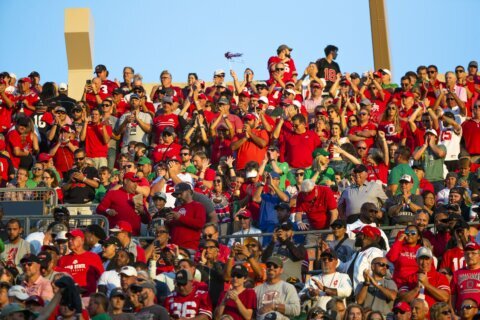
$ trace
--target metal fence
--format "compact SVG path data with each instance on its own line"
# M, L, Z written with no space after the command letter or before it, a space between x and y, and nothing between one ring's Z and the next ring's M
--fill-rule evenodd
M34 188L13 188L0 188L0 203L6 216L16 216L20 214L39 215L44 215L50 213L53 208L58 205L58 199L56 189L44 187Z

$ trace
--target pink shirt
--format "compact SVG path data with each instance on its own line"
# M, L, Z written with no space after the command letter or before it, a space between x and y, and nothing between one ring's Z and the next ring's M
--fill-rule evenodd
M24 281L23 284L27 292L30 296L34 295L38 295L39 296L45 301L50 301L53 297L54 294L53 291L50 281L41 276L39 276L37 280L32 284L28 284L28 282Z

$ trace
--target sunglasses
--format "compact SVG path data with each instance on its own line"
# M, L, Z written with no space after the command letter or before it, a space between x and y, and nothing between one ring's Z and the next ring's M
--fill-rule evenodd
M40 171L44 170L41 168L36 167L32 168L32 171Z
M139 90L135 90L132 92L137 93L141 93L144 91Z
M183 156L187 156L190 154L188 153L182 153L179 155Z
M162 234L168 234L169 232L165 230L161 230L156 232L157 235Z
M66 114L66 112L62 111L57 111L56 114Z
M22 266L25 267L26 266L31 267L33 264L33 262L25 262L27 263L22 263Z
M406 236L410 236L409 235L413 236L417 235L417 231L415 230L408 230L404 232Z
M444 223L448 223L451 221L447 218L443 219L438 220L438 222Z
M245 246L248 248L252 248L257 247L257 244L249 244Z
M298 172L300 173L295 173L296 178L297 177L300 176L304 176L304 172Z
M105 108L106 107L111 107L111 104L104 104L101 106Z
M402 314L402 315L406 313L406 311L398 310L394 310L394 314Z
M250 218L248 217L242 216L238 216L238 219L241 220L247 220Z
M282 68L277 68L274 70L279 71L283 71L286 69Z
M210 238L212 238L214 234L204 234L204 238L212 239Z
M335 225L331 226L332 231L333 230L336 230L344 228L343 226L339 225Z
M214 246L204 246L205 249L215 249L218 247Z
M450 315L452 313L451 310L446 310L439 312L443 315Z
M462 305L461 308L463 310L469 310L474 308L478 308L479 307L469 304L467 305Z
M131 164L127 165L122 166L122 169L127 169L128 168L129 169L133 167L133 165Z
M85 159L85 157L78 157L73 159L76 161L81 161Z
M363 112L359 113L359 115L364 116L368 114L366 113Z
M361 150L365 150L368 148L364 147L357 147L357 149Z
M459 69L454 71L457 73L461 73L465 72L465 70L461 70Z
M280 267L272 263L267 263L269 264L266 264L267 269L271 269L274 268L272 269L277 269Z
M434 70L428 70L427 73L429 74L433 74L437 72Z
M354 119L350 119L349 121L348 119L348 123L356 122L358 120Z
M383 268L389 269L389 265L387 263L377 262L378 263L374 263L374 264L379 266Z
M72 111L75 113L81 113L82 111L83 110L76 109Z
M244 276L240 274L236 273L235 273L231 275L233 277L231 278L235 278L239 279L244 278Z
M221 180L214 180L214 183L220 183L223 181Z

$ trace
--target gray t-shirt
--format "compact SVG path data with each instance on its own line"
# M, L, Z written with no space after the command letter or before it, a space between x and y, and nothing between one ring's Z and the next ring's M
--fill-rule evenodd
M138 123L134 122L133 123L127 124L122 138L123 146L127 146L129 142L133 141L137 142L141 142L148 146L149 144L149 134L142 130L142 129ZM142 112L139 112L138 116L144 123L152 125L153 120L150 114ZM123 114L119 120L119 126L123 123L127 117L132 113L128 112Z
M388 301L384 294L378 289L372 285L370 285L367 291L367 295L363 304L363 307L368 307L372 310L378 311L385 315L392 311L394 301L392 300ZM397 287L394 281L388 278L384 278L379 282L381 286L394 291L398 291Z
M271 285L266 282L254 288L257 298L257 310L260 310L264 306L272 303L285 305L285 314L276 311L277 316L277 320L287 320L299 315L301 310L299 297L294 286L282 280L274 284ZM263 320L265 314L257 314L256 320Z
M164 307L157 305L153 305L151 306L142 308L140 311L135 314L135 319L140 320L170 320L169 315L167 311Z

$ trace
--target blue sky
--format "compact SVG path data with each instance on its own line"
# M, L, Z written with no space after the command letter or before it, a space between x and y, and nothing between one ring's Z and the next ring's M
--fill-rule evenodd
M67 78L67 61L64 36L64 9L68 7L90 7L95 25L94 50L94 64L103 63L110 70L111 78L120 77L123 66L130 65L143 75L145 82L158 82L160 71L166 69L171 71L176 82L184 82L189 72L197 72L201 79L211 81L213 70L221 68L227 70L231 67L223 54L228 51L244 53L243 61L231 64L240 75L246 67L252 67L258 79L267 78L266 62L280 44L285 43L294 48L292 55L301 74L308 62L323 56L323 48L330 43L340 48L337 60L343 71L363 72L373 68L368 0L254 1L250 0L238 1L175 1L139 0L135 1L113 0L89 1L1 0L0 15L4 32L4 43L0 52L0 69L26 76L32 69L41 73L43 81L64 82ZM408 70L414 70L419 64L436 64L442 72L453 70L457 63L466 66L470 60L480 60L480 29L475 21L480 10L480 0L386 0L393 76L396 81Z

